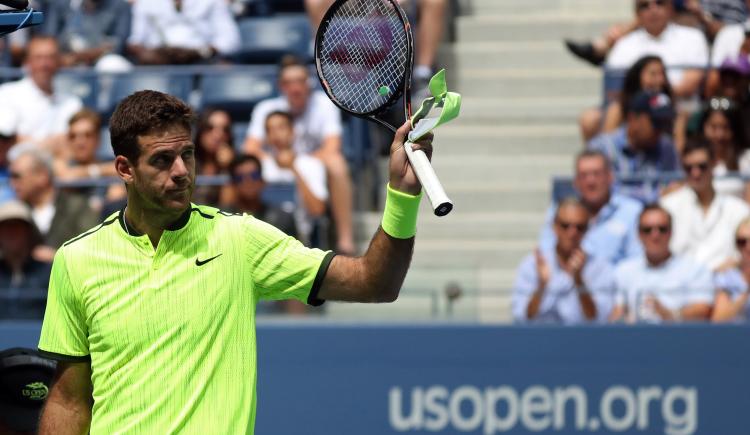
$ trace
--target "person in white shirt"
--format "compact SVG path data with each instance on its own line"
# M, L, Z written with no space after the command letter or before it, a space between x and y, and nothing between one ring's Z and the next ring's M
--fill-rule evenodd
M312 229L313 220L325 214L328 197L325 168L320 160L306 153L298 153L293 147L295 135L293 119L289 113L281 111L275 111L267 116L265 125L266 131L266 141L272 150L261 159L263 170L263 180L268 183L291 183L295 185L297 193L297 198L304 212L301 217L298 225L302 238L309 242L309 236Z
M624 321L628 323L642 322L657 323L666 322L707 320L710 313L713 294L713 285L710 271L705 267L684 256L673 253L669 246L672 233L672 217L665 209L657 205L650 205L645 207L639 218L639 236L644 249L644 255L628 259L619 264L615 272L615 280L617 288L615 307L611 312L609 320L613 322Z
M230 55L240 48L240 34L237 24L234 20L227 2L223 0L136 0L133 5L131 34L128 40L128 52L141 64L187 64L210 60L217 55Z
M667 67L667 73L675 98L689 98L697 95L704 75L703 71L708 63L709 51L706 39L700 30L672 23L673 9L672 0L635 0L639 28L618 40L607 57L606 68L626 70L644 55L658 55Z
M750 38L747 37L750 33L750 20L743 23L730 24L723 27L718 33L712 44L710 63L711 68L708 77L706 87L710 90L714 89L718 86L720 75L720 70L722 63L729 59L735 59L741 54L747 56L750 49ZM749 9L750 9L750 0L745 0Z
M735 197L718 193L714 190L712 169L716 162L713 151L704 140L691 140L686 144L682 157L682 164L686 174L686 185L673 192L666 195L661 199L661 204L673 217L673 235L670 247L675 254L685 255L713 270L735 260L736 254L733 237L734 231L742 220L750 215L750 207L743 201Z
M254 108L243 149L245 153L255 155L262 160L268 150L263 148L265 137L265 121L270 113L276 111L287 111L293 116L295 135L294 150L298 153L308 153L322 161L326 170L328 186L331 196L331 211L336 228L338 252L354 254L355 250L352 221L353 199L353 190L347 162L342 151L342 129L340 112L322 91L312 91L308 66L293 56L288 56L281 60L278 79L281 96L262 101Z
M24 66L28 74L23 79L0 86L0 99L6 112L12 114L14 130L17 134L17 143L33 143L56 155L65 151L66 137L69 119L83 107L81 100L75 96L53 88L53 80L59 69L61 59L57 41L53 37L37 36L29 41Z

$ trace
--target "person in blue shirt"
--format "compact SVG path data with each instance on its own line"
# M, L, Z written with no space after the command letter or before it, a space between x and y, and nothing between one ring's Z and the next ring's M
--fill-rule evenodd
M593 138L588 145L588 149L602 151L612 163L617 181L617 186L620 192L649 204L658 198L658 183L627 179L632 177L641 178L658 178L661 173L679 171L680 164L671 133L675 114L670 97L666 94L642 91L634 95L627 108L625 125L611 133L603 133Z
M736 267L714 274L714 285L716 289L712 322L747 322L750 318L750 218L746 218L739 225L735 234L736 246L741 256L739 263Z
M609 321L633 323L640 322L654 323L707 320L711 311L711 305L713 297L713 286L710 269L682 255L673 255L669 247L672 230L672 219L668 211L657 204L645 206L639 218L639 232L645 255L626 260L618 265L615 272L615 278L617 287L616 304Z
M588 230L582 241L583 250L606 260L615 265L626 258L641 255L642 251L637 232L637 221L643 206L640 202L612 191L611 187L614 180L610 164L606 156L599 151L587 150L579 154L576 159L574 186L580 200L588 209L590 216ZM556 240L553 224L556 207L554 203L548 210L540 238L540 247L549 250L554 247Z
M581 246L590 218L588 210L578 199L570 198L561 202L557 209L554 221L554 230L557 242L552 249L539 248L523 260L518 269L513 289L512 311L514 319L517 323L537 323L578 324L590 322L602 322L606 320L611 310L614 293L614 282L612 269L608 261L592 256L584 251Z

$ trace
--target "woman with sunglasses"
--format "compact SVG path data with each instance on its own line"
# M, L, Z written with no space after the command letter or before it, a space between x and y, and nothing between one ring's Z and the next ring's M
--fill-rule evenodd
M738 266L716 274L714 278L714 283L717 290L712 317L712 321L717 323L747 321L750 317L750 268L750 217L740 223L735 234L736 247L740 253L740 260Z
M197 168L197 175L214 176L228 174L230 165L234 156L233 138L231 132L232 119L226 111L218 109L207 109L200 116L195 137ZM196 186L193 202L214 205L220 205L227 202L229 193L226 186L212 186Z

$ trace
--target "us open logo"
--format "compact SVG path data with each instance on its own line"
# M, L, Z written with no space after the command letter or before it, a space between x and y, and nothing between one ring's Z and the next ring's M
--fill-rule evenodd
M47 398L48 392L48 387L42 382L35 382L27 385L22 390L22 396L36 401L42 401Z

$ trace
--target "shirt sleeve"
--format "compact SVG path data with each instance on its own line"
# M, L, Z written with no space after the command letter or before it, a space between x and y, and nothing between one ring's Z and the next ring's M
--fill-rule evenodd
M615 293L616 289L615 282L614 273L611 266L605 261L601 260L594 261L588 269L586 284L591 294L595 304L597 312L595 322L602 323L606 323L613 308L615 301Z
M555 245L556 241L556 236L553 230L553 222L556 208L556 204L552 204L547 210L545 216L544 222L542 226L539 237L539 245L542 250L553 249Z
M216 1L211 10L211 15L212 27L214 30L212 37L211 44L220 54L230 54L237 51L240 47L240 36L237 24L233 18L227 1Z
M713 278L709 268L694 263L688 275L689 279L685 282L688 284L688 294L686 299L687 303L712 303L714 296Z
M300 174L304 182L316 198L322 201L327 201L329 196L326 180L326 173L324 164L316 158L308 155L308 158L301 159L299 158L295 159L295 167Z
M89 352L88 327L85 316L85 312L80 295L71 281L63 248L56 253L52 268L46 309L39 343L38 347L41 353L54 359L74 361L81 361L88 360Z
M736 26L729 25L721 29L718 33L712 47L711 60L711 67L715 68L719 68L723 62L727 57L734 56L738 53L741 41L734 36L738 34L736 31Z
M246 135L247 138L254 138L264 142L265 138L265 120L269 112L269 101L267 100L261 102L253 109L250 121Z
M247 215L243 224L246 237L246 253L251 269L253 286L260 299L280 300L285 299L296 299L314 306L324 303L316 296L334 253L305 247L302 243L270 225Z
M340 136L343 130L340 110L325 96L320 93L316 93L322 115L322 135L321 140L331 136Z
M519 266L513 286L512 309L513 318L516 323L529 323L534 321L534 319L528 319L526 313L530 301L537 288L538 280L536 270L535 258L533 254L526 257ZM536 318L540 317L554 308L556 298L550 288L551 284L548 284L540 305ZM554 277L549 280L553 283Z
M142 5L143 2L139 0L134 3L132 7L130 36L127 41L128 44L137 45L146 45L148 29L147 16L142 10L143 6Z

